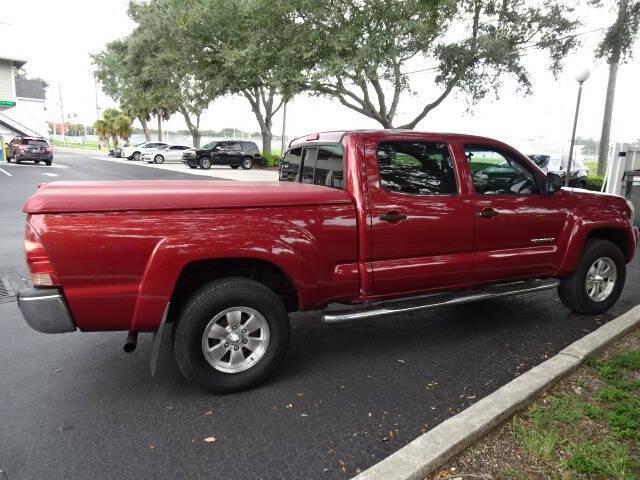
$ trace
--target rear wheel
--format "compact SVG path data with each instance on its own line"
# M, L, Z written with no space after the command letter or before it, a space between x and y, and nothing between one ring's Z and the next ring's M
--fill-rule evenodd
M180 369L187 379L204 389L214 392L223 393L238 391L252 387L264 381L277 367L285 355L289 340L290 326L286 309L278 296L262 284L252 280L232 277L214 281L205 285L195 292L186 305L175 329L174 342L175 358Z
M51 166L52 164L52 160L49 160L45 162L47 166Z
M591 315L603 313L613 306L619 297L624 286L626 275L626 265L624 256L620 248L610 241L599 239L588 240L577 268L572 275L562 280L558 290L561 301L569 308L577 313Z
M249 157L245 157L242 161L242 165L241 163L242 168L247 170L252 168L253 166L253 159Z
M210 159L206 157L202 157L199 161L199 164L202 169L210 169L212 164Z
M154 159L154 163L159 164L165 163L164 162L164 157L161 155L156 155Z
M581 180L576 183L577 188L586 189L587 185L586 180Z

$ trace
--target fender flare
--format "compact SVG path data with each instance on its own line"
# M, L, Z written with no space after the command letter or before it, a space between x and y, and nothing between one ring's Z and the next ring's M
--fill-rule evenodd
M254 259L270 263L282 271L289 279L296 290L300 307L304 306L308 297L312 297L319 287L318 276L310 267L304 256L289 244L279 239L264 238L263 245L270 245L270 250L261 250L232 246L221 248L219 244L213 244L209 238L187 239L165 237L157 243L148 260L140 282L134 311L130 326L130 331L155 331L158 327L167 304L170 300L177 282L185 267L194 261L224 259ZM277 255L272 254L277 250Z

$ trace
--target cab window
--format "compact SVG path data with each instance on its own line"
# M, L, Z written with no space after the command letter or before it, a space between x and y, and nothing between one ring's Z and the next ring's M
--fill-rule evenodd
M381 185L383 189L394 192L417 195L449 195L457 193L456 177L453 162L447 144L436 142L406 141L381 142L377 148L377 158Z
M490 147L466 145L464 150L472 172L473 183L476 193L483 195L527 195L540 193L535 175L509 155Z

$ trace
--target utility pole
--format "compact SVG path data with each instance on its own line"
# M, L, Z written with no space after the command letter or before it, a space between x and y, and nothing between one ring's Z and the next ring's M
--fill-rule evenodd
M287 111L287 107L288 101L285 101L283 107L283 121L282 125L281 142L281 155L285 155L286 141L286 129Z
M62 121L62 127L63 143L66 147L66 135L65 118L64 113L63 100L61 90L61 83L58 84L59 88L59 97L61 113Z
M609 75L608 79L602 127L598 153L597 174L601 176L605 173L608 157L610 138L610 134L616 86L618 68L621 54L620 47L618 46L613 49L609 62ZM619 31L619 33L627 15L628 0L619 0L618 11L616 22L613 28Z
M95 73L96 72L93 72L94 84L95 99L96 115L96 119L100 119L100 111L98 99L98 90L97 79Z

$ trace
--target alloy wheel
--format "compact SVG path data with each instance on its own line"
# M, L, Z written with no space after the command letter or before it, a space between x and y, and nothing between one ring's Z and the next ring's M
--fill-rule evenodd
M585 286L587 293L590 299L595 302L601 302L607 299L611 294L615 287L617 276L617 268L615 263L610 257L603 257L596 260L587 271Z
M203 333L202 340L202 350L206 360L214 369L226 373L239 373L250 368L263 357L268 348L270 337L270 332L268 324L264 316L250 307L238 306L226 309L219 313L209 321Z

